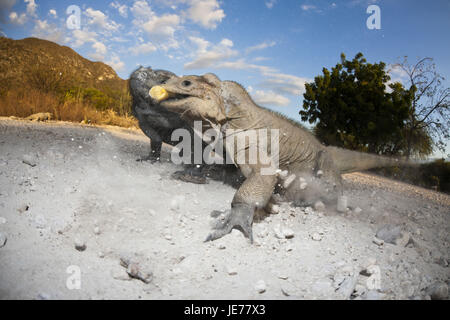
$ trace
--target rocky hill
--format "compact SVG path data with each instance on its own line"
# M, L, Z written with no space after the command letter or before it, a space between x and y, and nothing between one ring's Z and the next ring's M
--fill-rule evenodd
M34 38L27 38L20 40L14 40L7 38L0 38L0 81L2 87L6 86L20 86L29 81L30 76L38 68L46 71L50 71L68 81L73 85L77 84L83 87L92 87L100 90L115 91L121 91L127 88L127 81L120 78L111 67L101 62L93 62L84 58L67 46L61 46L50 41Z

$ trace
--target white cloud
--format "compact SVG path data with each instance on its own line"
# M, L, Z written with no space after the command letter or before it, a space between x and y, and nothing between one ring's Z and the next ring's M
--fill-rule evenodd
M123 5L118 2L119 1L115 1L111 3L110 2L110 7L111 6L116 9L117 9L119 13L123 18L127 18L128 16L128 6L124 4Z
M17 25L22 25L27 21L27 17L25 13L23 13L19 15L15 12L11 12L9 15L10 22Z
M268 88L276 92L281 93L285 93L295 95L299 95L303 93L305 89L305 82L309 82L310 80L306 78L296 76L288 74L280 73L270 71L268 72L262 72L266 79L261 82L260 85L261 87Z
M258 104L265 106L269 106L273 105L280 106L285 106L289 104L290 100L282 95L276 93L272 91L270 91L256 90L255 92L251 92L250 94L253 100Z
M269 0L265 2L266 7L269 9L270 9L276 4L277 0Z
M37 18L36 12L37 6L37 5L34 0L25 0L23 1L27 4L26 7L26 13L23 13L19 14L16 12L10 12L9 16L8 16L11 23L19 25L22 25L26 23L30 17L33 18ZM3 20L3 16L4 12L9 11L15 3L17 1L5 0L1 0L0 3L0 10L2 11L1 15Z
M63 43L64 37L63 31L54 24L48 23L48 20L44 20L36 19L34 28L32 32L32 36L39 38L44 39L55 42L61 44Z
M79 30L73 30L72 34L75 40L72 44L75 48L79 47L89 42L96 42L97 34L96 32L85 30L87 29L81 29ZM67 42L71 41L67 38Z
M141 44L136 47L130 49L131 52L135 55L148 54L153 52L157 50L157 47L151 43L143 43L145 44Z
M53 17L53 18L57 18L57 14L56 10L52 9L49 10L49 15Z
M26 10L27 14L32 17L37 17L36 13L37 5L35 2L35 0L24 0L25 3L27 3Z
M259 65L248 63L243 59L239 59L241 60L233 61L227 61L219 63L214 66L217 68L231 69L240 70L253 70L264 74L268 74L272 72L276 72L276 69L267 66Z
M303 4L305 5L301 5L301 9L304 11L308 11L316 9L316 6L312 5L307 5Z
M125 64L123 63L117 55L114 55L111 60L106 62L109 65L117 72L118 72L124 69Z
M221 9L219 4L217 0L189 0L190 6L187 11L188 18L195 23L200 25L208 29L215 29L225 16L226 16L223 10Z
M252 59L252 60L256 62L266 61L267 60L271 60L267 57L259 56Z
M7 22L7 17L9 17L9 15L10 11L15 4L16 0L1 0L0 3L0 22L4 23Z
M210 67L215 66L216 68L219 63L239 54L237 51L232 49L233 45L232 41L228 39L222 39L220 43L216 45L212 46L209 42L201 38L195 37L189 37L190 41L197 45L197 50L194 56L194 60L185 64L184 67L186 69L201 69Z
M92 25L108 31L116 31L119 29L120 25L115 22L111 20L101 11L92 9L93 8L88 8L85 12L86 15L89 19L87 24Z
M155 16L145 23L142 27L147 33L157 35L164 36L173 37L177 27L180 23L180 16L173 14L164 15L159 17Z
M135 1L133 5L130 9L136 19L132 22L136 25L139 25L143 23L151 17L153 17L155 14L151 9L146 1L142 0L137 0L139 1Z
M107 50L106 46L102 43L97 41L93 43L92 47L96 52L97 54L101 55L105 55L107 51Z
M276 41L268 42L265 41L257 45L249 47L246 49L246 53L248 54L254 51L261 50L266 49L264 48L272 47L276 45Z

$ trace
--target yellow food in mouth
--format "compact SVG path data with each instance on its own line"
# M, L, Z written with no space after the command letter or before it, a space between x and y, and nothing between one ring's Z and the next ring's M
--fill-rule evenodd
M149 94L151 97L159 102L165 100L169 98L169 92L162 87L160 86L155 86L150 89Z

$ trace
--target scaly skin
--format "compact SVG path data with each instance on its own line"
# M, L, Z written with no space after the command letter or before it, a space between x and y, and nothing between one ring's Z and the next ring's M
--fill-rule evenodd
M293 201L299 205L308 205L320 200L328 204L336 205L337 198L342 195L342 186L341 173L398 164L398 160L344 150L333 147L325 147L308 131L299 124L265 108L256 105L243 87L233 81L222 81L213 74L207 74L203 76L189 76L169 79L162 87L169 93L170 97L160 103L168 110L179 113L188 120L207 120L224 129L231 129L244 131L262 129L279 129L279 169L286 170L293 179L286 185L279 173L263 174L261 169L268 167L259 161L255 164L238 164L246 179L234 196L230 210L221 216L206 240L215 240L227 234L234 228L239 228L252 242L252 222L256 210L269 207L276 188L283 201ZM238 154L242 152L248 154L248 142L243 149L236 148L232 156L236 164ZM258 141L257 148L261 147Z

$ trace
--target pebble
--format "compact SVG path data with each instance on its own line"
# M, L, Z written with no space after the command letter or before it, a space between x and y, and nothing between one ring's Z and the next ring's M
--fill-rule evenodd
M23 154L22 161L22 162L32 167L35 167L36 166L36 162L33 156L32 156L28 154L24 155Z
M318 211L323 211L325 209L325 205L322 203L324 202L318 201L314 204L314 209Z
M99 235L100 235L101 232L99 227L95 227L94 230L94 234Z
M383 246L384 244L384 240L382 240L376 237L374 237L373 242L374 243L379 246Z
M448 297L448 288L447 284L443 283L436 282L427 288L427 293L431 298L433 300L446 300Z
M133 263L135 262L131 263L127 266L127 272L130 277L141 280L142 281L147 284L151 282L153 275L152 271L142 267L139 263Z
M338 196L337 211L340 212L346 212L347 210L347 204L348 200L346 196L340 196L339 198Z
M87 247L85 242L84 241L80 239L76 239L74 242L75 249L79 251L83 251L86 250Z
M140 280L147 284L150 283L153 278L153 272L149 268L145 266L139 261L133 257L133 254L129 253L122 253L120 256L120 263L123 267L127 268L127 272L130 277Z
M6 245L7 239L6 234L2 232L0 232L0 248L4 247Z
M358 214L362 212L362 209L358 207L357 206L354 210L355 213Z
M311 235L311 239L315 241L320 241L322 240L322 236L318 233L316 232Z
M22 213L29 210L29 206L27 205L22 205L21 207L16 210L20 213Z
M256 284L255 286L255 290L259 293L261 294L265 292L266 290L266 285L264 281L263 280L259 280Z
M165 234L164 237L165 239L170 241L171 239L172 241L172 236L169 234Z
M408 232L402 232L402 233L401 237L395 240L395 244L401 247L406 247L410 241L410 236Z
M235 268L231 267L227 267L227 269L226 267L228 275L237 275L237 270Z
M293 230L292 230L288 228L283 228L282 231L283 236L284 234L284 238L289 239L293 238L294 237L294 233Z
M370 290L381 290L381 272L380 267L375 265L376 266L370 266L367 270L367 271L370 275L370 276L366 281L366 287Z
M0 224L5 224L7 222L6 218L2 217L0 217Z
M396 244L395 241L400 238L402 237L402 233L401 226L397 225L389 224L387 224L378 229L376 236L377 238L382 240L387 243Z
M50 295L46 293L42 292L37 295L37 300L49 300L51 299L51 295Z

